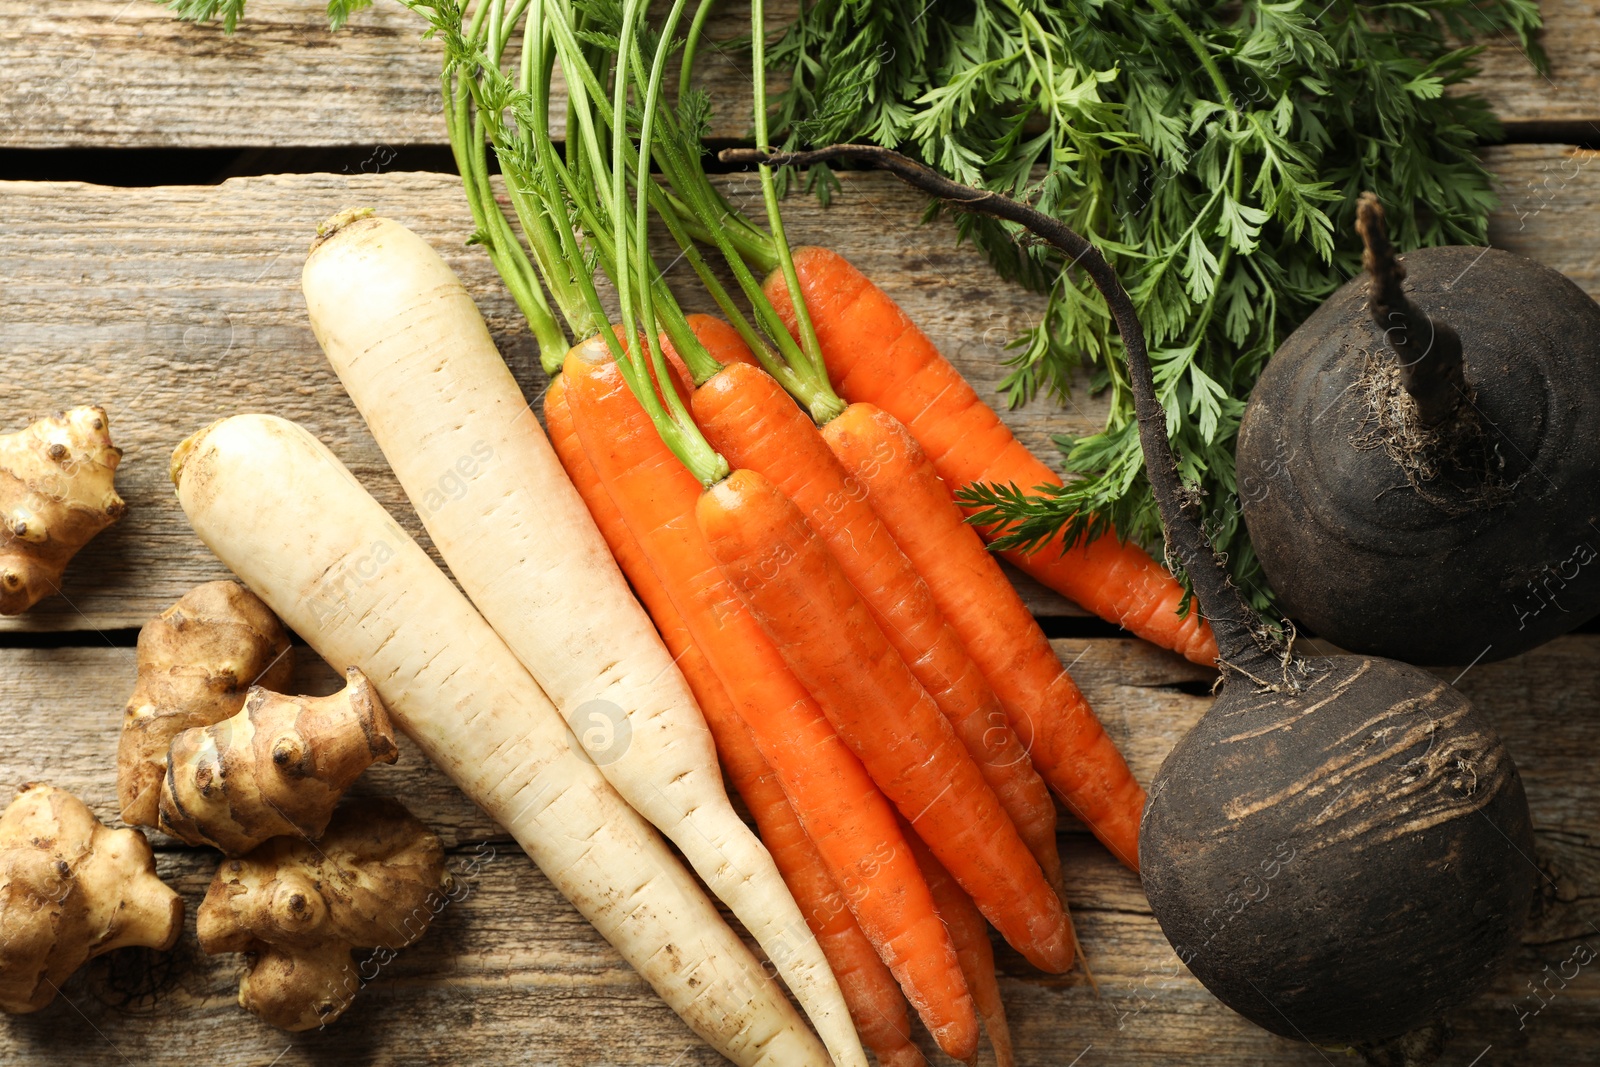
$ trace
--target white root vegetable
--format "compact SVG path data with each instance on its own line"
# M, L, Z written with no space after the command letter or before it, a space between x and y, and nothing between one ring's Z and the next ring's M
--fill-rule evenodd
M771 958L841 1067L865 1067L866 1059L836 980L769 854L730 806L710 733L686 683L624 578L461 282L427 243L395 221L348 211L325 224L303 271L303 287L314 332L461 587L557 705L619 793L675 843L710 889L730 907Z
M357 666L377 689L395 723L482 808L508 830L554 883L698 1034L734 1063L767 1067L825 1063L825 1053L796 1012L653 829L614 790L580 748L538 684L442 572L324 446L295 423L267 415L241 415L216 423L183 442L173 454L172 474L180 503L202 541L337 670Z

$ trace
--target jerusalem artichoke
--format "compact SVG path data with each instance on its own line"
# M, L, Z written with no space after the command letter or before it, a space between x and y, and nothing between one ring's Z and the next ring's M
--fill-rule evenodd
M364 798L341 805L318 844L291 837L274 838L244 857L223 862L197 914L198 941L207 953L238 952L249 954L238 1003L271 1025L294 1032L332 1023L347 1009L362 981L349 956L353 948L377 948L388 954L415 942L451 897L441 841L397 802L388 799Z
M123 453L111 444L108 420L103 407L82 406L38 420L19 432L0 436L0 614L15 615L27 610L46 595L57 593L66 564L95 535L121 518L127 507L114 488L114 474Z
M289 687L293 661L289 639L277 617L255 595L234 581L214 581L194 588L143 627L138 638L138 682L127 704L118 755L118 796L124 822L134 825L157 826L159 795L166 772L167 753L173 738L186 729L206 727L238 713L252 684L279 691Z
M394 763L399 755L387 711L359 668L346 669L347 684L341 692L323 697L283 696L260 686L252 687L240 712L214 725L187 729L173 740L160 796L160 828L194 845L212 845L230 856L242 855L273 836L293 834L312 840L321 837L343 792L374 762Z
M106 828L74 795L42 783L29 783L0 817L0 1010L13 1013L37 1012L53 999L63 981L89 959L118 948L134 945L169 950L181 933L183 901L156 876L153 851L139 830Z

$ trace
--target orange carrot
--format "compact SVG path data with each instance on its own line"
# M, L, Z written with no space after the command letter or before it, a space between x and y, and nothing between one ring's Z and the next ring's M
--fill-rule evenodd
M696 507L696 519L712 551L788 664L871 775L1007 940L1041 969L1058 974L1072 965L1073 943L1062 904L951 727L881 631L850 579L796 506L765 477L742 468L704 492Z
M951 943L889 805L856 756L850 752L719 569L693 517L702 488L664 444L602 342L589 341L569 352L564 379L578 435L599 477L743 719L864 932L942 1048L958 1060L974 1055L978 1036L975 1011Z
M985 921L971 900L933 855L926 844L908 827L903 827L909 844L933 895L941 917L950 931L967 980L995 1053L997 1067L1014 1067L1015 1059L1009 1028L998 984L993 951Z
M583 500L618 564L640 601L650 610L653 601L660 603L666 597L636 540L627 530L622 517L594 470L578 436L567 392L567 377L563 374L553 378L544 394L544 410L548 437L564 469ZM670 652L682 668L681 650L675 647L653 608L650 613ZM693 686L688 669L682 671Z
M1042 780L1029 763L1001 704L939 610L929 588L867 500L864 486L851 478L809 418L788 397L773 378L754 368L732 365L698 388L691 403L698 424L711 444L734 465L760 472L798 505L864 599L876 622L956 731L1051 884L1059 882L1054 805Z
M868 404L856 404L824 428L824 436L851 474L865 486L871 504L927 582L936 601L1005 708L1009 722L1038 769L1070 809L1128 866L1137 871L1138 831L1145 795L1029 611L971 525L963 521L946 485L913 437L898 420Z
M904 995L861 928L797 816L708 659L695 644L687 626L584 451L566 395L566 376L560 375L545 393L545 410L549 439L622 569L646 607L702 709L728 777L757 822L761 836L837 977L856 1029L883 1067L926 1067L923 1056L913 1043Z
M939 496L907 494L898 485L882 492L882 482L905 475L907 446L916 447L908 432L890 415L871 405L853 404L822 428L822 436L853 483L864 488L868 503L926 583L935 604L959 639L962 635L946 603L940 601L939 586L954 585L972 599L980 599L988 590L976 589L969 559L954 560L941 551L913 553L912 546L943 539L952 525L976 542L979 555L988 556L974 531L965 525L958 510L938 482ZM951 721L1053 886L1060 883L1060 862L1056 839L1056 810L1049 788L1029 759L1028 751L987 678L966 719ZM945 598L957 606L968 607L964 598Z
M981 482L1015 485L1024 490L1063 484L1058 476L1024 447L922 332L888 296L835 251L808 246L794 250L794 264L829 374L839 394L849 400L875 404L900 419L920 442L942 477L954 488ZM1029 554L1014 550L1003 553L1017 566L1092 612L1144 638L1208 666L1214 663L1217 647L1208 627L1197 614L1177 615L1183 591L1171 575L1137 545L1105 535L1063 551L1059 536ZM793 331L793 308L783 277L774 271L763 289ZM1003 531L987 528L983 535L989 540Z

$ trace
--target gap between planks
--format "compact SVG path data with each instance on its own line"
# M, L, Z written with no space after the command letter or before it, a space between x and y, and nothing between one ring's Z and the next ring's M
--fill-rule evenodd
M0 0L0 43L7 75L0 87L0 112L8 117L0 136L2 147L271 147L363 144L379 148L444 141L438 96L439 45L421 41L422 21L396 4L384 3L359 13L341 33L328 33L324 0L282 0L252 3L231 39L217 26L177 22L163 6L143 0ZM1482 73L1468 88L1485 96L1493 111L1509 124L1600 134L1600 26L1593 0L1543 0L1544 44L1553 64L1549 77L1538 74L1508 35L1489 38L1480 61ZM748 5L734 1L717 8L697 62L698 83L711 95L713 136L738 140L749 134L749 67L743 52L725 42L748 32ZM785 26L799 7L795 0L775 0L768 8L769 26ZM558 79L552 105L559 132L564 94Z

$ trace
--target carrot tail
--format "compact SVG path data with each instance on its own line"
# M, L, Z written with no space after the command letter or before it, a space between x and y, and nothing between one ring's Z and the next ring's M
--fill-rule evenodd
M771 770L859 926L943 1048L959 1059L971 1054L978 1037L975 1011L952 946L887 803L855 756L848 751L719 570L693 518L700 487L664 445L603 347L585 343L569 353L565 375L574 419L588 457L698 647L703 652Z
M843 257L825 248L805 247L794 251L794 263L830 376L840 395L851 401L873 403L902 421L924 448L942 477L954 488L980 482L1015 485L1023 489L1061 484L1059 477L1016 440L1009 429L893 301ZM1208 627L1196 612L1182 618L1176 613L1183 594L1175 579L1138 546L1106 536L1063 552L1058 539L1030 554L1005 552L1016 565L1097 615L1199 663L1214 664L1216 649ZM793 309L782 278L775 275L767 280L765 292L792 329ZM1002 531L983 530L986 540Z
M695 514L711 550L786 661L875 780L1010 943L1042 969L1058 974L1072 964L1072 944L1061 902L952 729L873 620L854 585L795 505L766 479L750 470L739 470L701 496Z
M1015 1059L1010 1032L999 989L992 946L989 941L987 925L973 902L908 825L905 829L908 842L933 895L941 917L950 931L962 968L995 1054L997 1067L1014 1067Z
M854 918L845 899L786 798L780 784L755 745L742 721L735 720L727 731L714 728L729 776L755 817L762 836L837 976L859 1034L883 1066L925 1067L925 1059L912 1041L907 1002L899 986Z
M1184 590L1166 569L1133 542L1121 542L1111 534L1077 544L1063 552L1059 536L1030 553L1007 549L1002 555L1025 572L1095 614L1117 624L1145 640L1180 653L1193 662L1214 667L1218 651L1210 627L1196 610L1179 615ZM1026 486L1059 483L1059 478L1045 468L1049 480L1040 480L1040 472L1026 471L1009 475L999 474L978 480ZM987 540L1001 535L1003 529L980 530Z
M872 405L853 404L823 428L822 436L852 480L865 488L867 500L926 583L934 603L967 651L973 651L966 632L993 627L990 597L1016 594L950 497L913 438L895 418ZM950 717L953 725L1052 884L1060 883L1055 806L1048 786L1030 762L1028 754L974 652L971 658L983 686L966 705L968 715ZM977 621L960 617L978 615Z

